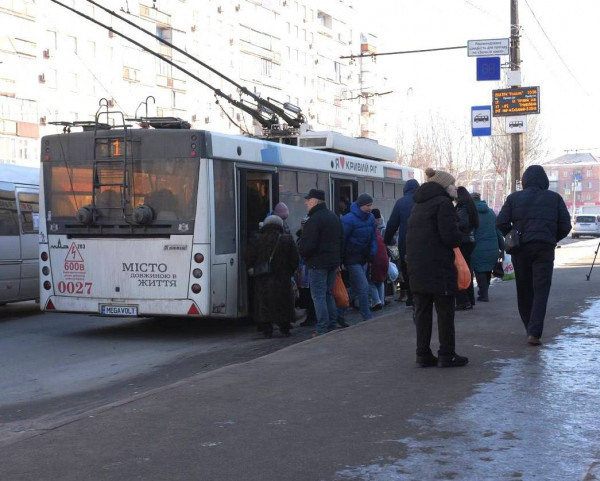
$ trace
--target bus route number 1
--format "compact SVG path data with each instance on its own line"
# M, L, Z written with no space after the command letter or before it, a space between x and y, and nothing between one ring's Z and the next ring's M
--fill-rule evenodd
M91 294L92 282L70 282L60 281L57 286L59 293L78 294Z

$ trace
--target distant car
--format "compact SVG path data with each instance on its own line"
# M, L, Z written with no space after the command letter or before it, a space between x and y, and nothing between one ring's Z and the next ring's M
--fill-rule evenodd
M578 238L581 236L591 236L596 237L600 236L600 215L594 214L590 214L586 215L576 215L571 232L571 238Z
M523 127L523 121L510 121L509 123L509 127L514 128Z
M474 117L474 122L488 122L489 120L489 116L484 114L476 114Z

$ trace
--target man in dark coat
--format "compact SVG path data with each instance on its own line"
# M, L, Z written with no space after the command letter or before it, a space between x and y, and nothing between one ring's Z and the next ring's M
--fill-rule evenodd
M515 272L519 313L528 335L527 340L530 345L539 345L543 327L552 278L555 246L560 240L567 236L571 229L570 216L563 199L558 193L548 190L549 180L542 166L532 165L525 170L522 179L523 190L509 194L495 222L498 228L505 236L514 226L520 233L520 248L511 255Z
M337 271L341 263L341 258L343 231L341 223L337 215L328 209L325 203L325 194L323 190L312 189L305 197L305 201L308 211L308 219L303 227L299 244L300 255L304 258L309 271L309 283L317 319L316 331L315 335L323 334L335 328L336 324L337 312L333 292L333 288Z
M455 297L458 287L453 248L460 245L462 237L457 225L457 220L451 196L456 196L455 178L448 173L427 168L426 172L427 180L414 194L415 203L408 224L406 251L406 257L415 307L414 317L417 330L417 364L421 367L435 366L446 367L464 366L469 361L466 357L458 356L455 351L455 331L454 327ZM437 310L439 341L438 359L434 356L430 348L432 329L432 311L434 303Z
M387 224L384 240L386 245L391 245L397 230L398 232L398 245L400 265L404 283L403 287L406 291L407 295L406 306L413 306L413 301L406 261L406 235L408 226L408 222L414 203L414 194L420 185L416 179L409 179L404 186L403 191L404 195L396 201L393 209Z

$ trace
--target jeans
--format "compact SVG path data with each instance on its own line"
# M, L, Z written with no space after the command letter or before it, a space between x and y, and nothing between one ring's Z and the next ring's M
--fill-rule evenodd
M385 289L384 282L375 282L369 281L369 290L371 301L371 308L378 304L385 305Z
M351 265L347 265L346 267L350 275L350 281L353 295L358 298L360 312L364 320L368 320L372 318L372 316L369 305L369 288L366 273L366 265L355 264Z
M317 334L323 334L335 329L336 323L337 311L334 298L332 293L338 267L330 269L309 269L310 288L317 320L316 331Z

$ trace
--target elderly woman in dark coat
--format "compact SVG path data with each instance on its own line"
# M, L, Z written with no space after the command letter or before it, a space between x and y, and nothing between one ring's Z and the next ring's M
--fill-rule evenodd
M283 220L274 214L266 218L261 229L252 240L248 249L248 268L255 268L262 263L270 260L271 266L271 273L254 278L254 316L259 328L267 338L271 338L274 323L278 325L279 329L284 336L290 336L290 324L295 320L294 305L294 297L292 287L292 276L299 264L299 257L296 245L291 235L283 233Z
M427 181L417 189L414 195L415 204L408 222L406 258L415 308L414 318L417 331L417 366L426 367L438 365L442 367L457 367L466 365L469 359L456 354L454 317L455 313L455 297L458 287L453 248L458 247L461 243L462 235L458 228L457 219L451 199L456 196L455 178L449 173L428 168L425 172ZM432 312L434 304L437 312L439 342L438 359L433 354L430 347L432 331Z

